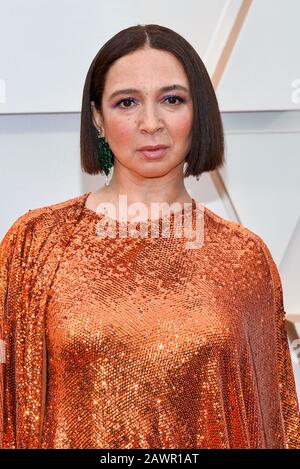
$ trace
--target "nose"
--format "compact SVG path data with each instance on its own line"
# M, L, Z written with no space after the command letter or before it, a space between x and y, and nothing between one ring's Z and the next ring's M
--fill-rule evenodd
M156 106L156 105L152 103L147 103L149 104L145 104L141 110L140 119L140 130L151 134L155 132L163 127L163 125L161 121L161 117L159 111Z

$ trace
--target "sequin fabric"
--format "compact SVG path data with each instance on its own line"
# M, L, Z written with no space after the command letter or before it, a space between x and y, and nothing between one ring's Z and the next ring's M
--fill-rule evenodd
M0 285L1 339L5 347L5 362L1 364L0 395L1 399L0 418L1 448L300 448L300 415L285 325L285 315L280 278L269 249L260 237L244 227L222 218L205 207L203 222L204 237L202 247L187 250L183 238L168 237L144 238L131 236L100 238L96 229L103 216L85 206L89 192L58 204L31 210L17 219L0 243Z

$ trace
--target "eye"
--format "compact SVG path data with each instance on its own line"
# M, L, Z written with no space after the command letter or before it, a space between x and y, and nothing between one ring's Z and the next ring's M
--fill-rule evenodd
M178 100L179 101L178 105L179 104L184 102L184 99L179 96L173 95L166 97L165 100L170 100L174 102L170 102L168 103L173 105L177 103L173 100Z
M116 105L118 107L122 107L120 108L124 107L126 108L133 107L129 105L130 106L124 105L126 106L122 106L120 105L124 103L130 104L135 101L134 100L133 98L123 98L125 99L121 99Z

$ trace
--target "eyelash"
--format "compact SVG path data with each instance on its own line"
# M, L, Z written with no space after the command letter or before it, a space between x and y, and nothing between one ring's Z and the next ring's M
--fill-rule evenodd
M122 99L116 103L115 107L119 107L122 108L122 107L119 105L125 101L134 101L134 98L124 98ZM181 104L185 102L185 100L179 96L174 95L170 95L165 98L165 100L172 98L175 98L179 100ZM126 106L122 109L129 109L133 106ZM178 104L174 104L168 103L171 104L173 106L180 105Z

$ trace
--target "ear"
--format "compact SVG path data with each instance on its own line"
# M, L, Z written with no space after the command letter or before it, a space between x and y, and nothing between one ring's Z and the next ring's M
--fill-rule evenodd
M100 128L102 131L103 134L103 120L101 114L101 112L96 109L95 102L93 101L90 102L91 106L92 118L94 126L99 130Z

